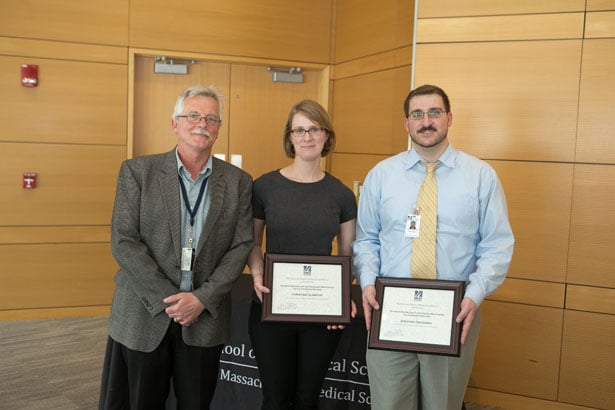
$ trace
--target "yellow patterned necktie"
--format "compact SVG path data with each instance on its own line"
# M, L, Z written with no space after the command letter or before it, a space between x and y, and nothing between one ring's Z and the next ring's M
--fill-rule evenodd
M417 202L417 213L421 216L420 223L419 236L413 240L411 259L411 278L436 279L437 275L436 266L436 239L437 217L437 183L435 175L435 170L441 161L431 162L426 162L420 161L427 169L427 173L418 195Z

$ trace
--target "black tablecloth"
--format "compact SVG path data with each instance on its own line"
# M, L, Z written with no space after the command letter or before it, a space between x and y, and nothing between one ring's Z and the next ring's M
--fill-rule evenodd
M260 408L261 394L259 375L248 335L248 319L252 293L252 281L250 275L242 275L233 289L232 339L222 353L218 387L211 407L215 410L254 410ZM370 399L365 360L366 338L366 330L363 317L358 315L350 325L345 328L340 342L321 390L320 409L327 410L340 409L370 409ZM353 286L352 295L360 311L360 288Z

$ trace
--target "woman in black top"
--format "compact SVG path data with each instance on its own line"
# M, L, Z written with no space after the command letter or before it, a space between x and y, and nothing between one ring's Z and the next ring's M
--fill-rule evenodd
M321 386L341 335L342 325L261 322L262 310L262 294L270 292L263 284L263 255L261 246L266 225L266 253L317 255L331 255L332 241L337 238L338 255L352 255L351 244L355 237L356 201L353 192L336 178L320 169L320 160L335 147L335 135L328 114L316 101L304 100L292 107L284 131L284 148L288 157L293 158L293 162L284 168L267 173L254 181L253 192L253 207L255 238L255 246L247 260L253 278L255 295L249 318L249 334L259 368L263 394L262 409L270 410L281 409L317 409ZM352 316L357 310L353 302Z

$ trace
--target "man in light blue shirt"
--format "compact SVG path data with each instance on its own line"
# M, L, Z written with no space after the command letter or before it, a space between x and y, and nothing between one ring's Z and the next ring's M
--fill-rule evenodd
M509 223L505 195L495 171L485 162L452 148L447 138L447 132L452 123L449 99L443 90L436 86L424 85L412 91L404 101L405 127L413 143L413 148L381 162L368 173L362 188L359 204L356 240L353 244L355 274L361 285L366 324L369 331L373 309L380 309L374 285L377 277L413 278L410 261L415 237L405 226L417 215L417 196L426 174L426 166L420 162L440 162L435 171L438 195L436 239L436 261L437 279L463 281L467 284L456 321L462 325L460 357L368 349L367 358L372 409L416 409L421 395L422 410L460 410L471 372L480 324L479 306L486 296L492 293L504 280L512 257L514 240Z

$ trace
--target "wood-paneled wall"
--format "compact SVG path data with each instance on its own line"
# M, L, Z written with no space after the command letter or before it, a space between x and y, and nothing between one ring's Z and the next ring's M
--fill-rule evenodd
M17 2L0 0L0 87L3 99L0 135L0 280L0 320L100 314L107 314L113 290L113 276L117 268L109 249L109 227L117 173L121 161L131 155L132 113L134 67L129 60L132 50L165 50L171 54L204 53L220 61L264 62L286 64L300 62L308 66L330 64L333 5L327 0L281 2L276 0L259 1L231 0L226 2L189 0L182 2L113 0L98 4L70 0L59 2L28 0ZM39 87L21 87L20 64L36 64L39 68ZM29 191L22 188L23 172L37 172L37 187Z
M366 0L337 0L335 13L333 67L332 74L331 113L338 140L336 150L330 156L328 166L330 171L350 187L360 185L367 173L376 163L389 156L406 149L408 145L403 125L403 101L410 89L412 50L412 29L414 17L414 0L384 0L377 2Z
M114 0L99 5L71 0L60 2L0 0L0 88L3 94L0 139L0 319L106 314L110 302L115 264L109 252L109 222L118 165L127 155L127 134L131 126L129 49L134 48L204 53L240 58L331 64L330 106L339 144L328 163L329 170L353 188L378 161L407 148L401 103L410 89L414 0L261 1L257 7L247 0L170 2ZM453 103L454 125L450 133L454 146L489 161L497 169L507 193L517 244L509 278L483 305L483 326L468 400L514 409L550 409L615 408L614 372L615 308L615 253L611 251L615 228L615 2L611 0L421 0L418 11L415 83L434 82L447 90ZM39 64L40 87L27 89L19 84L19 64ZM22 190L21 173L38 172L38 188Z
M117 268L109 249L109 223L119 163L126 158L127 64L126 48L113 45L76 44L14 37L0 37L0 88L3 93L3 106L0 116L3 125L0 130L0 278L0 319L107 314L113 285L112 278ZM39 66L39 87L23 88L20 83L20 64L35 64ZM21 179L24 172L37 173L36 189L23 190ZM56 39L56 27L51 24L49 37ZM5 18L5 1L0 15ZM31 35L41 35L36 29ZM110 30L111 42L115 38Z
M615 409L615 356L615 253L611 251L615 239L615 1L570 0L564 1L524 1L424 0L419 2L415 74L416 84L433 83L444 87L452 101L453 123L449 135L454 146L490 162L498 172L507 194L511 222L516 238L515 252L508 279L483 305L483 326L467 399L510 409L555 409L590 408Z

